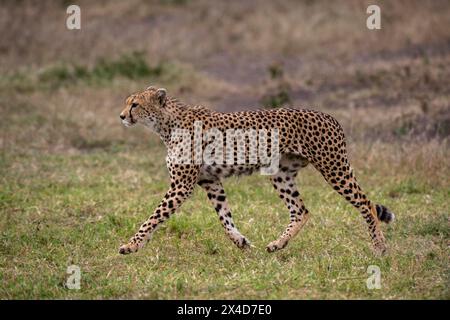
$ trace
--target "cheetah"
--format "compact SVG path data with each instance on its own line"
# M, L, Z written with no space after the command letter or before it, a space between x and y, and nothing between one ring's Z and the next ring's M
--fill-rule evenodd
M267 130L266 144L262 149L267 148L275 137L269 133L275 129L278 133L278 156L275 170L270 176L271 183L290 212L290 221L285 230L278 239L268 244L265 250L272 252L283 249L293 237L297 235L309 217L309 211L305 206L296 185L296 177L299 170L310 164L320 172L329 185L357 209L367 223L375 254L383 254L386 250L385 238L380 227L380 221L390 223L396 217L385 206L371 202L363 192L357 181L347 156L345 136L342 127L332 116L318 111L289 108L224 113L215 111L202 106L189 106L168 95L166 89L151 87L131 95L126 100L126 105L120 116L123 126L130 127L137 124L145 125L160 136L168 151L166 162L170 178L170 188L152 214L142 225L128 243L120 247L119 254L126 254L136 252L144 246L158 226L170 217L192 193L197 185L206 191L207 197L216 211L227 236L241 249L250 247L250 241L240 233L233 220L221 179L234 175L248 175L263 168L262 160L238 164L236 155L239 148L243 149L248 155L250 145L236 142L226 152L235 162L177 162L169 154L175 149L180 147L180 142L172 137L179 128L193 136L195 124L200 122L202 130L214 129L223 133L229 130ZM181 145L193 154L188 147L198 148L206 146L207 141L193 142L189 140ZM249 143L250 137L246 136L245 142Z

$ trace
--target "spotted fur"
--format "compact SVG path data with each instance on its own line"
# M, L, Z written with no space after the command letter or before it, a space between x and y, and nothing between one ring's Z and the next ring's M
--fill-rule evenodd
M385 239L379 225L379 221L390 222L395 216L384 206L372 203L363 192L355 177L354 172L348 160L344 132L339 123L330 115L315 111L284 108L279 109L226 113L216 112L201 106L187 106L167 96L166 90L150 87L142 92L134 94L127 98L125 108L120 115L124 126L130 126L139 123L150 128L159 135L169 151L176 147L170 136L176 128L184 128L193 134L195 121L202 120L203 129L216 128L222 131L229 129L265 129L269 131L273 128L279 129L279 148L280 152L279 171L269 178L290 212L290 222L279 238L266 246L267 250L271 252L284 248L288 243L300 230L309 218L309 213L304 204L296 185L296 177L299 170L311 164L318 170L335 191L341 195L358 210L366 222L376 253L384 253L386 249ZM197 184L204 189L212 205L215 209L228 237L240 248L246 248L251 244L238 230L233 220L221 179L232 175L249 174L261 168L261 163L253 164L176 164L168 156L166 160L170 176L171 186L149 219L142 224L138 231L130 240L128 244L121 246L119 252L123 254L134 252L142 248L157 227L172 215L192 193ZM235 145L234 151L235 161L238 146ZM248 154L249 146L246 142L245 147Z

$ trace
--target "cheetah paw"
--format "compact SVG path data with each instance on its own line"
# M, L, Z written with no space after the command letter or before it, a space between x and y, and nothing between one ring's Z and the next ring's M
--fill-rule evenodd
M386 245L381 243L382 244L378 244L374 245L373 249L375 256L379 257L385 255L387 253L387 249Z
M250 242L249 240L244 237L242 237L235 242L238 247L238 248L243 249L249 249L250 247L254 247Z
M266 246L266 250L271 253L271 252L275 252L275 251L283 249L287 244L287 242L282 243L280 240L276 240L274 241L273 241Z
M119 253L122 254L128 254L133 253L138 251L138 245L134 243L129 243L125 245L122 245L119 249Z

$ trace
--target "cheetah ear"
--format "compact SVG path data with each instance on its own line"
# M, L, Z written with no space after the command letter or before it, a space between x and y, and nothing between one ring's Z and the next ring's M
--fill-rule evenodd
M167 93L166 89L162 88L161 88L156 91L156 95L161 106L163 107L165 105L165 101L167 94Z

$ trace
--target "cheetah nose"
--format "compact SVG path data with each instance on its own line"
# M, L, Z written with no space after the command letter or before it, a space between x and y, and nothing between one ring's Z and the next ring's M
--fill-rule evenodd
M120 119L124 120L126 116L122 114L120 115Z

